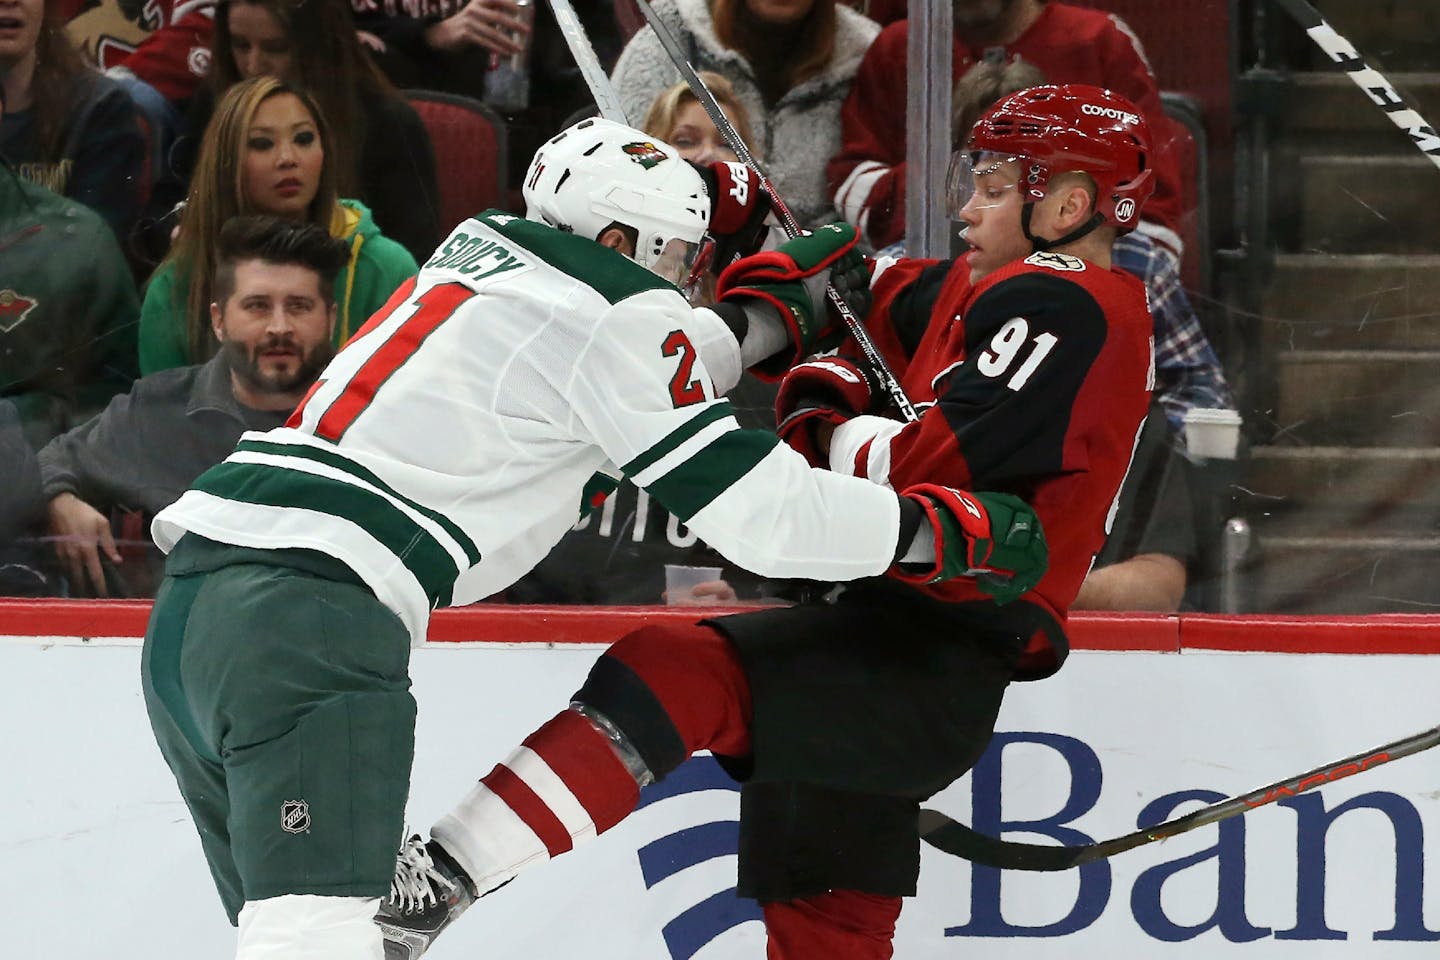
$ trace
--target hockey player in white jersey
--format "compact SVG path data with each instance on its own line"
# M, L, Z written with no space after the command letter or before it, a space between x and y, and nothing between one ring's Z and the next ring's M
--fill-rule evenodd
M424 266L344 347L284 428L243 437L235 451L153 521L154 540L171 555L146 636L145 696L157 737L194 818L225 908L239 928L238 958L381 958L383 942L372 920L391 883L413 751L415 705L408 689L408 648L424 639L431 609L474 602L501 590L532 567L620 474L631 478L730 560L767 576L842 580L879 574L903 559L934 579L988 566L989 545L1039 538L1032 513L1012 497L990 520L974 498L939 488L902 492L816 469L769 433L740 430L722 396L747 367L766 361L783 371L824 329L823 279L854 245L854 232L827 229L774 253L713 309L692 309L678 288L706 234L712 207L701 176L667 145L627 127L595 118L568 129L539 149L524 180L527 219L489 210L459 225ZM1043 549L1024 551L1018 574L1044 564Z

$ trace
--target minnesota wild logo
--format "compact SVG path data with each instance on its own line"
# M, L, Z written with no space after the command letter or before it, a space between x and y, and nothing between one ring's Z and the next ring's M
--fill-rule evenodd
M0 332L8 333L26 319L31 312L39 305L38 301L21 294L14 289L0 289Z
M666 159L668 155L657 147L653 142L647 141L627 143L621 149L644 168L649 169Z

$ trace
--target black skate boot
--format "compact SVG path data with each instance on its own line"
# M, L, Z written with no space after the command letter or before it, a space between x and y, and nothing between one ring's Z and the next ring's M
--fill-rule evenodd
M426 843L417 834L404 842L399 850L390 894L382 903L375 919L382 932L386 960L416 960L427 950L436 937L476 900L472 883L461 867L434 841Z

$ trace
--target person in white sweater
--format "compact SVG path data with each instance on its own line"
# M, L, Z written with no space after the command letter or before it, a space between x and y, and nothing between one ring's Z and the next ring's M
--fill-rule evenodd
M825 182L823 168L840 146L840 109L865 51L880 29L874 22L833 0L655 0L652 7L673 31L696 70L709 70L727 77L750 118L757 142L750 145L765 157L766 171L802 226L815 228L836 218ZM634 35L617 61L612 78L627 116L643 117L653 100L680 77L652 29L647 26Z

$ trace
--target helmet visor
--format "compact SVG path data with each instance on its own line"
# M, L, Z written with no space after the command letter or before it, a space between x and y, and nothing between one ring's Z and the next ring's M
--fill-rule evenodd
M716 242L712 236L707 233L701 239L696 253L689 266L688 275L681 287L682 291L693 306L709 306L713 300L713 283L706 284L707 277L713 280L710 273L715 256ZM711 296L707 298L707 290Z
M947 174L945 191L946 209L952 219L960 219L961 212L968 207L973 210L989 209L1003 205L1008 197L1019 193L1020 161L1017 157L988 152L972 152L960 150L953 153Z
M648 268L667 281L684 290L691 285L693 268L698 261L705 242L691 242L678 238L671 238Z

